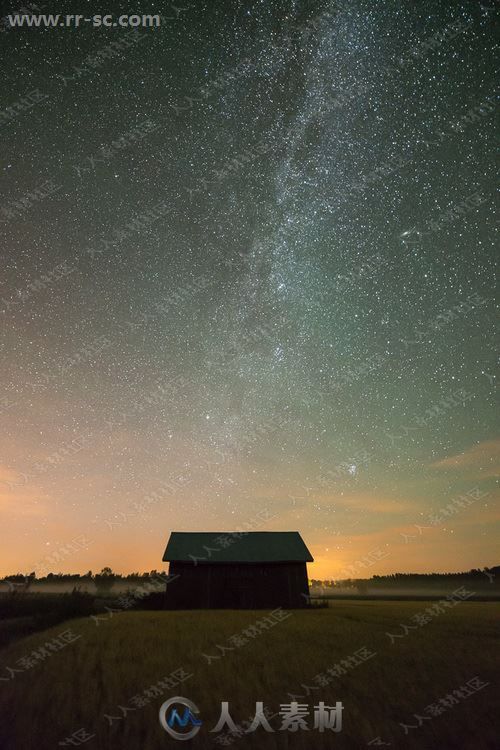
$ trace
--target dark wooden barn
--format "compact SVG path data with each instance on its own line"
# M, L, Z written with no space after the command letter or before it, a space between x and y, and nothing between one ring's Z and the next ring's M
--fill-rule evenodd
M172 532L162 559L169 562L169 574L173 577L167 586L165 605L169 609L214 608L296 608L306 606L309 593L306 563L314 560L298 532L260 532Z

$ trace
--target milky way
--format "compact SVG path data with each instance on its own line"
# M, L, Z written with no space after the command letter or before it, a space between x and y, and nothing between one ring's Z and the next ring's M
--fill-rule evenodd
M4 29L4 83L0 121L3 148L0 217L3 269L1 277L0 508L6 533L4 573L32 568L82 533L89 543L54 567L77 571L109 564L120 570L157 567L169 531L249 528L259 509L273 516L260 528L300 530L316 558L318 575L333 577L365 553L380 549L382 561L369 572L463 568L496 564L494 542L498 524L497 474L500 444L495 416L495 286L493 146L495 116L493 4L423 2L410 6L345 0L341 3L200 3L166 12L160 29ZM438 515L452 499L478 486L482 494L472 507ZM414 544L403 541L412 528Z

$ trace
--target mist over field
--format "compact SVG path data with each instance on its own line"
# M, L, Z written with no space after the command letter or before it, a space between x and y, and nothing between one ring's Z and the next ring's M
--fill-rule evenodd
M135 0L133 7L99 8L96 1L68 0L57 9L47 0L5 0L0 13L0 531L0 750L219 750L493 750L499 750L500 462L498 358L494 343L498 322L497 120L499 110L497 70L499 3L491 0L192 0L182 3Z

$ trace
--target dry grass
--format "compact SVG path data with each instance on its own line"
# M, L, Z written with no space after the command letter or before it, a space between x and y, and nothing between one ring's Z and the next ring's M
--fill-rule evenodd
M328 748L360 750L379 734L391 750L402 748L476 750L499 748L498 713L493 708L498 699L498 604L463 602L392 644L385 632L402 633L400 625L428 605L423 602L338 602L327 609L293 612L289 618L208 665L201 653L218 654L216 644L228 646L228 639L268 613L248 611L123 612L98 626L90 619L79 619L23 639L0 652L0 676L6 676L5 669L68 627L83 636L29 670L0 685L1 747L10 750L41 750L60 747L59 742L82 727L96 736L80 746L89 750L158 750L171 747L220 748L208 731L216 722L221 700L229 700L232 715L236 722L251 717L257 699L277 711L280 703L289 702L288 693L305 694L301 684L314 686L313 677L364 646L378 654L301 700L306 703L343 701L345 726L340 734L311 732L265 734L262 730L234 740L230 748ZM204 725L192 742L179 743L169 738L158 724L158 708L170 694L185 695L199 706ZM418 723L412 716L477 675L491 685L405 735L398 722ZM130 698L141 693L180 666L194 676L175 690L166 690L110 727L103 714L121 716L118 705L131 707Z

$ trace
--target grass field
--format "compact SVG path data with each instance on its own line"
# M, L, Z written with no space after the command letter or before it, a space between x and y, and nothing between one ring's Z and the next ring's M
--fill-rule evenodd
M462 602L391 642L386 633L403 635L402 624L413 624L411 618L431 603L417 602L337 601L327 609L293 611L288 618L241 642L234 638L270 613L255 611L120 612L96 622L88 618L72 620L15 642L0 652L0 677L9 676L6 667L20 668L19 660L68 628L82 637L0 683L1 747L6 750L42 750L64 746L108 750L154 750L173 747L194 748L337 748L356 749L370 747L476 750L500 748L498 603ZM341 733L309 731L267 733L262 729L240 737L229 736L225 746L210 731L218 719L221 700L229 700L231 716L238 723L253 716L256 700L262 700L273 712L292 699L289 694L305 696L296 700L311 705L322 699L328 705L338 700L344 702L343 727ZM158 708L171 695L182 695L197 703L203 725L197 737L182 743L169 737L159 726ZM431 717L426 707L452 693L476 676L489 685L471 695L441 705L442 713ZM344 673L334 677L326 671L364 647L377 655L361 663L344 665ZM193 675L177 686L159 688L157 683L179 668ZM387 745L368 745L377 737ZM316 677L320 672L326 679L321 687ZM280 726L279 716L270 721L276 729ZM418 727L405 731L399 722ZM209 661L203 654L220 657ZM234 650L217 649L232 645Z

